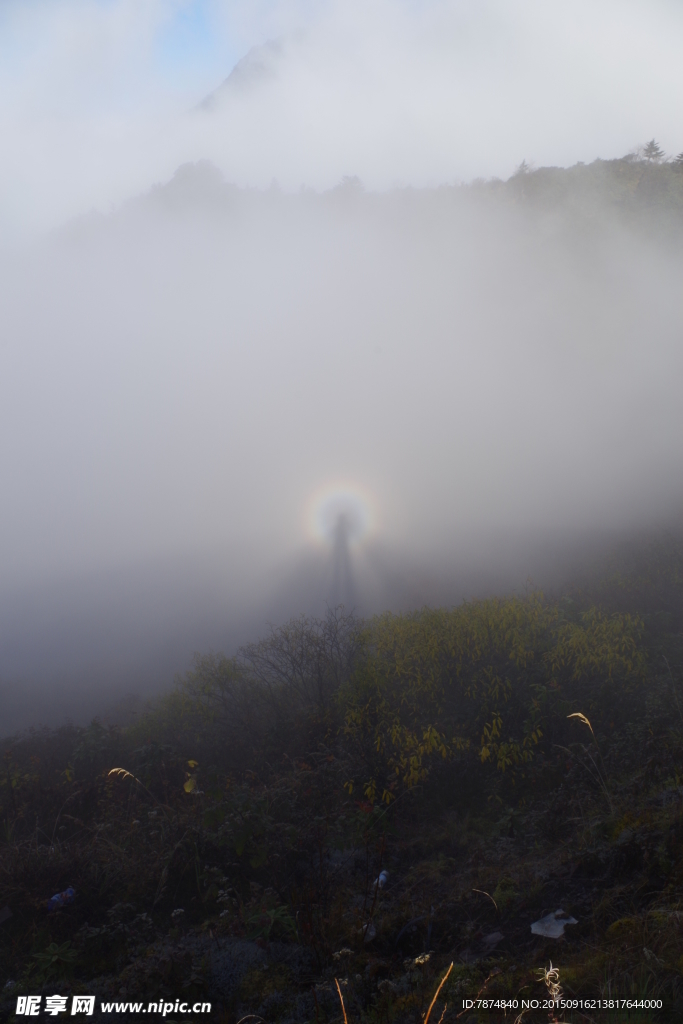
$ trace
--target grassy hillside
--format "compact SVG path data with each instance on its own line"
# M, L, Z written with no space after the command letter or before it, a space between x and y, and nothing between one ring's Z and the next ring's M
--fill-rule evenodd
M676 537L662 536L625 546L590 576L553 599L538 592L361 621L339 610L324 621L296 619L230 658L206 654L175 687L127 728L73 727L19 736L2 741L0 904L12 913L0 926L4 1019L12 1019L17 993L84 992L117 999L211 999L214 1019L232 1021L254 1012L268 1022L342 1020L337 978L349 1021L420 1021L450 964L454 964L432 1011L433 1020L513 1020L519 1012L463 1010L463 997L541 998L559 984L566 997L662 998L668 1013L590 1010L591 1020L666 1020L683 1011L683 545ZM559 939L532 934L530 925L559 908L576 919ZM46 900L71 885L77 892L72 904L49 913ZM586 1020L576 1012L525 1012L523 1020ZM373 885L384 869L387 884Z

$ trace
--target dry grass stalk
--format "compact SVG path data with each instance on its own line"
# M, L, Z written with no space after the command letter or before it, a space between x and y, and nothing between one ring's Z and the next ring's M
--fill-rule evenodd
M447 980L454 966L454 962L453 961L442 979L438 987L426 1014L423 1024L428 1024L429 1018L436 1001L443 986ZM443 1013L441 1018L443 1020Z
M578 713L573 713L567 716L567 718L578 718L582 723L586 724L589 728L597 745L597 741L591 724L589 720L583 713L577 712Z
M559 981L559 969L553 967L551 960L548 969L541 968L542 980L544 981L550 997L554 1000L560 999L563 993Z
M614 814L614 807L611 792L608 785L606 769L604 763L591 722L581 711L567 715L567 719L576 718L589 728L593 737L602 769L598 766L589 751L585 750L595 769L601 786L607 796L610 807L610 812Z
M562 998L563 994L559 978L559 969L553 967L551 960L547 969L543 968L539 969L540 979L545 983L550 999L556 1001ZM557 1017L552 1009L549 1015L550 1024L558 1024Z
M498 909L495 899L488 893L482 890L476 889L476 888L471 891L475 892L480 893L488 897L493 903L497 911L498 911L499 907Z
M335 976L335 982L339 996L341 1004L343 1015L344 1020L344 1024L348 1024L348 1021L344 1003L342 994L338 979Z
M427 1011L423 1024L428 1024L429 1019L433 1008L443 987L454 967L454 962L452 962L447 971L441 980ZM343 1014L344 1024L348 1024L348 1020L342 993L338 979L335 976L335 983L339 997ZM442 1023L448 1004L446 1004L439 1020L438 1024ZM239 1024L243 1024L240 1020ZM246 1020L246 1017L241 1020Z
M150 797L156 806L161 807L166 815L166 809L164 805L160 803L145 785L135 776L124 768L118 767L110 770L107 777L114 775L124 780L130 778L141 786L141 787Z

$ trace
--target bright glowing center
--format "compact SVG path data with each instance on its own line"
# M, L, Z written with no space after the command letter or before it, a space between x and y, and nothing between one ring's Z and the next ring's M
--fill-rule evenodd
M340 485L326 488L315 495L311 503L311 514L309 520L314 539L333 545L340 542L341 537L350 544L355 545L362 541L370 532L372 525L371 503L358 487Z

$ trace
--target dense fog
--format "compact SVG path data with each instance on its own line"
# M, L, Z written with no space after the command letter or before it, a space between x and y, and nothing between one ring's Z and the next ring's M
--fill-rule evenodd
M4 146L0 170L0 225L11 238L95 208L104 211L172 175L182 163L207 158L222 168L229 180L248 187L268 187L274 178L284 190L333 188L344 175L358 175L370 190L402 184L425 187L492 176L507 178L524 158L542 167L619 156L655 136L668 154L681 150L680 117L683 89L680 66L683 8L674 0L421 0L145 0L4 0L0 8L0 129Z
M627 216L603 187L588 192L578 177L565 198L528 202L524 170L507 182L454 185L452 180L480 173L508 176L529 150L488 138L477 158L420 139L408 121L377 149L372 130L383 122L389 78L377 89L362 132L313 112L292 129L296 76L306 67L305 96L317 74L333 94L349 53L336 41L334 75L322 59L340 12L332 5L305 33L253 39L259 48L217 92L195 77L176 104L187 121L154 149L136 112L123 121L120 158L110 137L82 165L77 119L66 124L52 192L45 157L56 145L29 115L3 176L0 314L1 519L0 544L0 732L100 713L127 693L148 694L188 667L194 650L232 649L285 618L342 602L363 614L444 602L537 584L557 588L617 538L679 523L683 442L682 251L666 207ZM582 139L573 121L555 154L592 157L601 126L594 119ZM429 107L428 95L415 91L416 122L444 127L455 107ZM465 12L483 54L487 28L466 5L440 5L441 16ZM669 7L657 5L648 29L666 51ZM382 69L407 45L403 36L377 54ZM629 123L611 141L643 142L639 124ZM375 38L384 8L372 4L367 38ZM630 5L628 26L646 22L645 5ZM5 99L3 118L16 126L23 112ZM437 31L422 21L422 58ZM538 8L520 4L519 33ZM517 78L509 71L521 97L530 87L527 74ZM399 36L410 23L407 6L394 26ZM79 6L64 4L65 32ZM326 126L317 151L313 143L317 119ZM506 90L500 70L489 88ZM429 86L449 95L447 79ZM16 187L23 159L27 184Z

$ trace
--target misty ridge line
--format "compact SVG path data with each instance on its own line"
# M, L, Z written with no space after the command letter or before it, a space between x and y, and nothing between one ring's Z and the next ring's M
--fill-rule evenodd
M474 202L485 201L524 206L528 210L560 210L589 216L610 213L631 226L645 226L649 219L657 221L658 211L669 221L683 215L683 151L676 156L666 156L654 139L620 158L598 159L589 164L581 162L569 167L537 167L523 160L511 177L505 180L496 177L435 186L398 185L388 189L367 192L359 176L345 175L337 186L322 192L302 184L298 191L282 191L275 177L267 190L230 183L217 165L207 159L182 164L168 182L156 184L148 191L126 201L109 214L93 212L75 217L56 230L56 236L75 239L80 233L120 218L134 218L143 213L200 212L202 208L214 215L224 208L239 206L244 210L266 209L271 213L280 206L295 207L322 203L348 213L353 203L378 204L444 202L448 199ZM628 216L639 212L644 216L638 222Z

